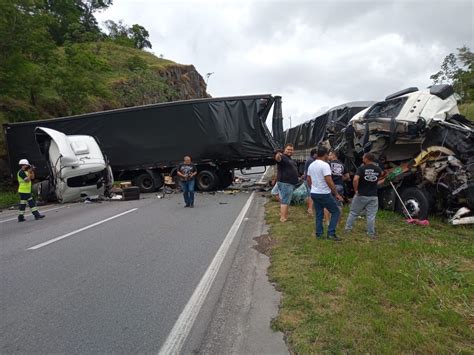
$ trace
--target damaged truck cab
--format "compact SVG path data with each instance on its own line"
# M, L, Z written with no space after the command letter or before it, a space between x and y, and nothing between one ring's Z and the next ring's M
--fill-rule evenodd
M49 171L49 177L38 185L38 193L43 200L65 202L71 202L87 196L106 195L113 185L113 178L111 169L97 142L93 137L85 135L72 135L68 136L61 132L49 128L37 127L35 131L35 138L41 152L46 160Z
M395 185L411 216L422 219L426 218L429 213L440 213L450 218L453 224L472 223L472 216L462 219L461 216L471 214L474 209L474 124L459 114L456 97L451 85L435 85L425 90L409 88L386 97L384 101L377 103L355 115L349 122L351 134L346 136L346 143L343 152L354 160L354 165L360 164L363 153L372 152L388 172L387 179L381 181L380 200L382 208L403 211L401 203L397 198L390 181Z

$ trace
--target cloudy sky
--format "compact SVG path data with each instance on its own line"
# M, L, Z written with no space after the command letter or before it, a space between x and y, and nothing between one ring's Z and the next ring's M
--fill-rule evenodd
M110 19L131 25L137 23L149 30L154 53L183 64L193 64L202 75L213 71L208 83L208 91L213 97L268 93L282 96L284 117L291 116L293 126L344 102L358 100L380 100L391 93L410 86L427 87L430 83L429 76L438 71L445 56L465 44L474 50L474 1L455 0L343 1L274 1L266 0L206 1L114 0L114 4L107 10L97 15L99 22ZM285 120L285 127L289 127L289 120Z

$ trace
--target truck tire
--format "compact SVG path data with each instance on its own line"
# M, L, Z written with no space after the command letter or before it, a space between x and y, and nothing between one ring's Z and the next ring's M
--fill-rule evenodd
M138 187L142 193L148 193L153 192L157 189L156 188L153 177L149 174L147 173L143 173L134 179L134 185Z
M230 171L224 171L219 174L219 189L224 189L228 187L233 183L233 179L234 177L232 172Z
M38 200L44 202L54 202L56 199L54 195L54 191L48 180L44 180L37 184L37 192Z
M427 218L431 210L430 205L430 199L428 194L425 190L419 189L415 187L410 187L403 189L400 195L412 217L418 219L423 220ZM407 215L403 207L398 200L397 207L397 211L405 215Z
M212 191L216 189L218 187L219 183L219 179L217 175L214 171L208 170L203 170L198 173L196 180L196 182L198 190L205 192Z

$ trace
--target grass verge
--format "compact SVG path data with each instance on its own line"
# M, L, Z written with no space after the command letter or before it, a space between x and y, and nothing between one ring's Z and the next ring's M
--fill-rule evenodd
M270 226L270 234L275 243L271 250L270 278L283 293L279 314L273 323L274 329L284 332L291 350L301 354L326 352L335 353L353 352L360 353L471 353L474 346L473 326L474 264L473 251L474 229L470 227L453 227L433 218L429 227L408 225L395 213L380 210L377 220L378 241L369 241L365 234L365 220L359 220L353 232L340 243L314 239L314 219L305 214L305 207L290 207L290 221L284 224L279 222L279 204L270 201L266 206L267 222ZM346 210L342 219L348 215Z
M0 190L0 208L4 208L12 206L18 203L19 202L19 198L17 193L16 192Z

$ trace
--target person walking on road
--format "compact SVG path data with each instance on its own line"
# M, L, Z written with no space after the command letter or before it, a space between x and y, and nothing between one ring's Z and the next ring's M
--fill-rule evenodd
M288 211L292 196L294 190L299 181L298 171L296 162L290 157L293 155L294 149L292 144L286 144L283 152L276 152L275 159L278 165L277 178L278 189L280 198L280 221L285 223L288 219Z
M183 162L178 167L177 173L180 178L181 187L183 192L185 207L188 208L188 207L193 208L194 206L194 199L195 177L197 174L197 170L195 164L193 164L190 156L185 156Z
M313 213L313 202L311 196L311 185L308 184L307 179L307 175L308 169L312 162L314 162L315 158L316 158L317 150L318 149L314 148L310 151L310 155L307 159L305 163L303 179L304 183L307 188L307 190L308 196L306 201L307 203L307 213L310 215L314 214Z
M367 222L367 233L370 238L374 239L376 238L375 225L376 216L378 209L377 183L380 178L383 177L384 172L375 162L375 156L371 153L366 153L363 157L363 165L357 170L353 180L353 185L355 194L351 204L349 215L346 222L345 229L346 233L352 230L355 221L361 213L363 211L365 211Z
M336 241L340 241L336 234L336 228L340 213L337 201L342 201L343 197L338 192L332 178L331 168L327 162L328 158L328 149L324 147L319 147L317 153L316 160L309 166L308 170L307 179L308 183L311 187L311 196L316 213L315 222L316 238L321 239L324 233L323 221L324 211L325 207L329 211L331 217L327 233L327 238Z
M27 159L22 159L18 162L21 168L17 173L17 179L19 184L18 191L20 199L19 209L18 222L25 222L25 215L26 205L28 204L31 211L34 216L35 220L43 219L45 216L39 213L36 203L32 195L32 182L35 177L34 171L34 167L30 165Z

